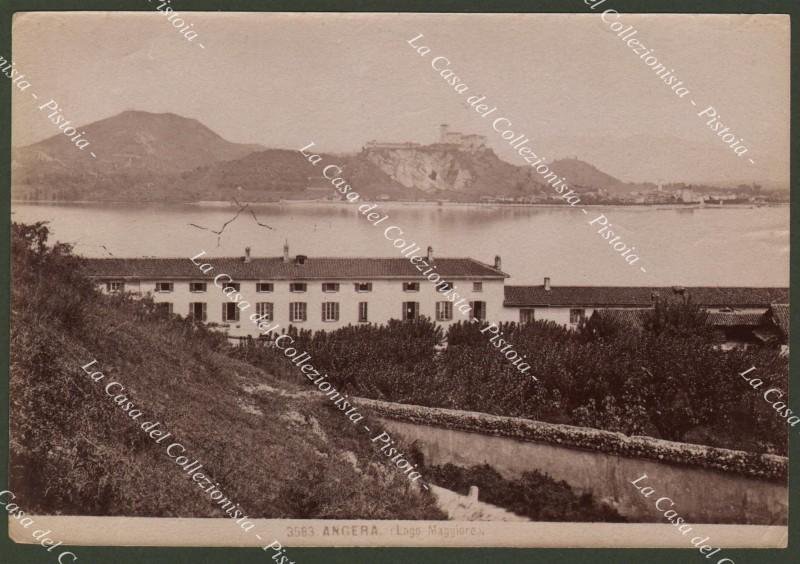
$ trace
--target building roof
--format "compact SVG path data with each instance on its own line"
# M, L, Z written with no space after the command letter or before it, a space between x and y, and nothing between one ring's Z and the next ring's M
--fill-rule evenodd
M774 303L770 305L769 314L774 323L782 332L784 337L788 339L790 322L789 315L789 305L784 303Z
M764 314L758 313L726 312L708 312L706 319L706 324L716 327L758 327L764 324ZM644 327L644 323L650 313L654 311L654 308L638 309L617 309L599 308L594 311L594 315L629 326L640 329Z
M654 310L650 309L610 309L603 308L594 310L592 317L596 316L616 323L641 330L643 328L648 315Z
M716 327L757 327L763 324L764 320L764 315L759 313L725 312L709 312L705 322Z
M552 286L547 291L542 284L538 286L505 286L505 307L651 307L654 301L653 297L656 292L662 298L678 295L678 289L671 287ZM788 303L788 288L762 287L687 287L681 289L687 292L692 302L705 307L768 307L772 303Z
M215 269L204 275L198 266L187 258L118 258L84 259L88 275L95 278L134 279L144 280L173 279L198 280L224 273L236 280L339 280L402 279L423 279L422 273L405 258L348 258L308 257L303 264L298 264L293 257L288 263L280 257L259 258L253 257L248 263L241 257L199 258L196 262L211 264ZM436 258L433 263L437 268L431 272L437 272L444 280L462 278L502 279L508 277L504 272L470 258Z

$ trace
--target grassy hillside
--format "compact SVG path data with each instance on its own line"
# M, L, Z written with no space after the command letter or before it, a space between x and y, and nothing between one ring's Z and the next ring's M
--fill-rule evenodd
M185 517L221 517L225 514L198 489L165 452L166 444L157 445L138 428L145 421L159 421L220 484L225 493L255 518L297 517L443 519L429 494L411 487L407 478L386 466L363 434L326 401L308 394L308 388L279 382L252 366L226 356L225 339L187 321L159 314L151 303L98 295L80 272L81 264L66 245L46 246L47 230L42 224L27 226L14 224L12 245L11 426L11 485L21 505L32 513ZM134 422L105 394L104 384L115 380L123 385L127 396L145 415ZM95 359L106 380L95 384L80 367Z

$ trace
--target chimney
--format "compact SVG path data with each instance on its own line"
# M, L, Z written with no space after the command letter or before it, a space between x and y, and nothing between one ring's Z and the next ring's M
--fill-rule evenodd
M550 277L544 277L544 290L546 291L550 291L551 289L551 281Z
M306 255L302 255L298 254L296 257L295 262L296 265L304 265L307 259Z
M446 143L447 141L447 135L449 127L448 124L441 124L440 127L440 142L442 143Z
M433 262L434 259L433 254L433 250L432 246L428 246L427 249L427 261L429 265Z
M250 263L251 261L251 249L249 246L245 248L245 253L244 262L246 263Z
M288 239L286 239L283 248L283 262L288 264L289 260L289 250Z
M496 255L494 259L494 268L498 270L501 270L501 265L502 265L501 261L501 257L498 255Z

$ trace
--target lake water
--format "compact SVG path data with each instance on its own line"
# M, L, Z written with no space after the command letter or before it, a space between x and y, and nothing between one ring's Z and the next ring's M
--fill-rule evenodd
M424 248L432 245L437 256L468 256L490 264L496 254L502 257L502 269L511 275L510 284L539 284L548 275L554 285L690 285L789 286L789 207L709 209L666 209L619 207L587 208L588 214L565 207L464 206L385 203L377 205L390 218L375 227L356 211L360 204L299 203L252 206L260 222L272 226L272 231L258 225L247 211L227 226L218 244L217 235L189 225L195 224L217 230L236 213L233 205L164 205L150 206L91 204L63 205L12 203L12 221L49 221L54 239L74 243L76 252L89 257L142 257L190 257L204 250L211 256L241 256L248 245L254 256L280 256L284 240L288 240L291 254L315 256L401 256L382 232L393 224L404 230L404 238ZM642 259L630 267L588 223L603 212L625 245L634 246Z

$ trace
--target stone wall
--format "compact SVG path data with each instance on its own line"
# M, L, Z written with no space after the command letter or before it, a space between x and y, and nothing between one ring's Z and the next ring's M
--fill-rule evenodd
M447 462L462 466L489 464L506 477L516 477L526 471L537 470L567 483L577 491L590 493L612 505L623 515L634 521L663 523L663 515L653 506L657 497L668 496L676 503L673 508L690 523L744 523L777 525L786 523L788 513L787 458L641 437L629 437L620 433L469 412L358 399L356 405L372 412L392 435L399 435L408 442L415 442L424 455L427 464L440 465ZM648 476L646 483L657 491L651 498L645 499L631 482L644 474Z

